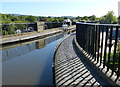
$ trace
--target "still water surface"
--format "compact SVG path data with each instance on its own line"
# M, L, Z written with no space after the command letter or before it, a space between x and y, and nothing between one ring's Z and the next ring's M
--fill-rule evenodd
M53 59L54 49L55 48L57 44L65 34L59 34L47 38L31 41L26 42L22 43L19 43L8 46L3 46L2 51L2 77L3 85L51 85L53 84L52 71L52 63Z

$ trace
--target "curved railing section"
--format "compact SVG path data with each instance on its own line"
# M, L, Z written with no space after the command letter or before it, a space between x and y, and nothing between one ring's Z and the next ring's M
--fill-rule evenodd
M109 77L114 77L114 81L119 85L120 85L120 25L114 24L101 24L81 23L77 23L76 26L76 39L79 45L87 54L93 61L95 63L99 66L102 67L102 70L106 69L106 72L105 73L109 72Z

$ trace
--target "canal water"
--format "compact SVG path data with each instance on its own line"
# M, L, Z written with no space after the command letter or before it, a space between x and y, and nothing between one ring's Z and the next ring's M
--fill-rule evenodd
M59 41L60 41L65 34L65 33L63 34L59 34L49 37L41 39L32 40L30 41L13 44L3 46L1 49L2 49L2 81L3 85L52 85L53 83L52 66L54 50Z

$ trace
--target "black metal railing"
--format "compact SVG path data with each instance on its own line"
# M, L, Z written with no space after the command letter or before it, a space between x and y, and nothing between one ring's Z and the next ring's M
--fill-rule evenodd
M76 38L78 43L84 51L86 51L89 56L90 56L98 63L103 66L104 69L106 65L107 67L107 72L110 68L112 71L113 74L115 72L117 75L118 78L120 75L120 25L112 24L101 24L85 23L76 23Z

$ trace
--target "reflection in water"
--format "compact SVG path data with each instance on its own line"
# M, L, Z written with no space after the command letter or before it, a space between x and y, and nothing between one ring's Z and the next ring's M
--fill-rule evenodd
M14 44L12 49L12 45L11 48L9 45L8 48L4 46L2 49L3 49L2 52L2 61L4 61L14 58L18 56L24 55L30 52L35 50L36 49L40 49L44 47L48 44L62 37L64 34L58 34L60 35L55 35L48 38L42 39L36 40L38 41L34 40L36 41L31 43L32 42L28 43L30 42L25 43L27 42L21 44L21 42L19 45L17 44L18 45ZM26 45L23 45L24 44Z
M52 85L53 83L53 79L52 66L53 60L54 50L56 46L61 39L61 37L65 34L59 34L57 35L56 35L42 39L28 41L6 46L3 46L2 50L3 54L2 71L2 81L3 85Z
M36 49L40 49L46 46L45 41L46 40L40 40L36 42Z
M15 57L23 55L34 50L35 50L35 43L29 43L31 44L23 45L18 47L5 50L2 51L2 61L5 61Z

